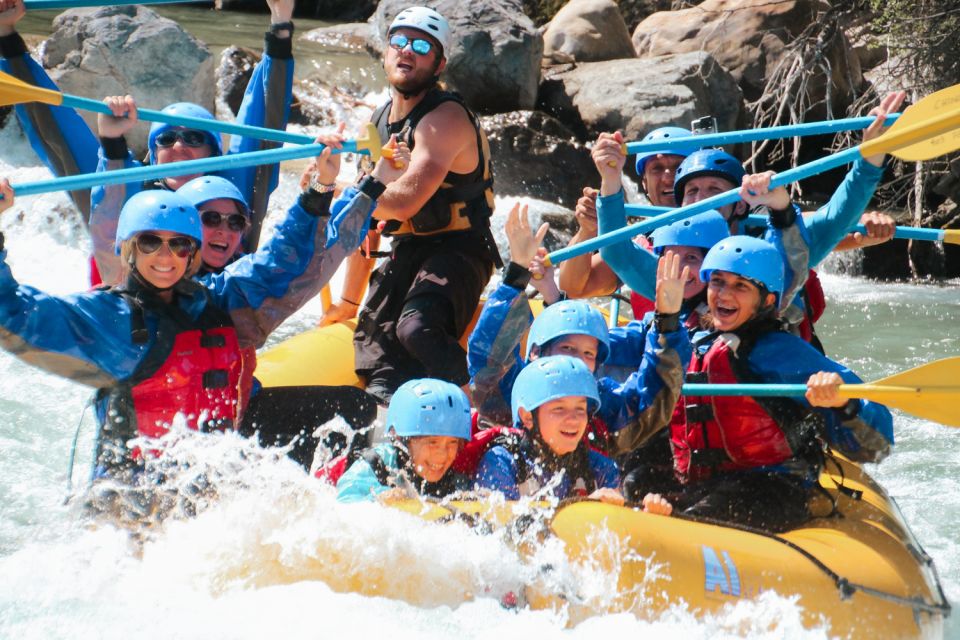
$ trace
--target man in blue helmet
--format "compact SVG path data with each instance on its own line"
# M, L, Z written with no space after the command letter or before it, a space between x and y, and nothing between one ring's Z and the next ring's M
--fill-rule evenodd
M684 159L699 147L694 144L690 146L671 146L660 151L652 150L638 153L636 157L636 170L641 182L642 191L652 206L672 207L677 206L673 186L676 170ZM562 263L559 268L559 286L571 298L585 298L611 294L621 285L620 281L610 268L603 261L597 252L575 257ZM570 247L597 236L596 198L599 192L595 189L587 187L578 201L575 213L579 226L577 233L571 238ZM653 130L643 137L643 142L664 141L693 137L692 131L676 126L665 126Z
M356 373L366 381L367 391L385 403L404 380L427 376L465 385L470 380L459 339L471 321L482 291L500 258L489 224L494 205L489 147L479 121L458 95L436 86L454 43L447 19L428 7L409 7L399 12L388 30L383 62L392 97L371 117L384 139L394 135L411 148L411 164L405 176L383 191L374 217L382 222L381 231L392 238L390 255L373 270L374 261L360 254L349 262L340 301L325 313L324 324L358 316L354 345ZM371 248L378 247L379 235L371 235ZM369 290L364 300L363 289L369 283Z
M137 164L130 153L123 136L136 122L136 105L128 95L106 99L117 117L99 116L98 121L100 143L73 109L36 104L17 105L17 114L34 149L55 175L69 175L129 167ZM292 46L294 0L267 0L272 15L270 29L265 36L264 55L254 70L237 117L239 123L278 129L286 128L292 96L293 61ZM90 230L94 246L93 283L117 283L120 277L112 246L119 211L127 198L143 188L164 188L174 190L195 175L137 184L115 185L74 192L72 196ZM148 159L152 164L222 155L219 134L157 123L150 130ZM31 84L57 89L41 66L29 57L26 47L14 26L25 13L23 0L1 0L0 8L0 68ZM237 186L250 206L251 218L246 234L246 247L251 250L257 246L262 218L266 213L268 200L278 181L278 164L223 171ZM277 143L234 136L227 154L271 148ZM199 105L182 102L167 106L164 112L213 119L212 115Z

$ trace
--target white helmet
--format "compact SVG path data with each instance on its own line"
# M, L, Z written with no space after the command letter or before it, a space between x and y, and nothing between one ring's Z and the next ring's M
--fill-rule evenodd
M388 35L400 28L409 28L421 31L431 36L440 44L443 56L448 53L450 41L450 29L447 20L436 11L427 7L415 6L404 9L396 16L388 30Z

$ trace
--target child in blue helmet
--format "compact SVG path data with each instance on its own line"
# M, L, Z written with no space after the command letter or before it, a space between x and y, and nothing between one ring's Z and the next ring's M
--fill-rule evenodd
M549 304L534 320L523 289L529 280L544 291L554 286L550 269L538 280L531 280L531 271L516 262L529 259L534 269L542 255L538 237L530 232L525 210L515 206L508 221L508 236L511 240L511 262L505 271L504 281L489 297L468 342L468 365L472 376L471 389L482 423L509 425L514 420L506 400L510 397L515 380L526 363L547 355L570 355L581 358L592 373L610 357L610 332L601 313L584 301L563 300ZM682 329L679 322L656 325L630 346L638 354L624 381L602 376L598 381L601 403L590 432L592 444L608 452L628 451L667 423L679 392L680 378L661 377L658 363L665 359L683 362L688 352L675 347L686 342L675 334ZM663 272L664 288L683 292L685 281L680 280L679 258L672 272ZM665 315L679 314L682 293L660 310ZM526 351L521 358L520 343L529 326ZM646 341L658 345L650 355L644 356Z
M343 258L358 247L373 208L371 202L358 197L331 233L326 211L317 216L302 210L292 211L288 231L310 240L295 248L286 246L290 239L279 233L258 252L243 257L218 274L210 274L199 280L193 277L200 265L201 222L197 209L183 195L163 190L148 190L135 195L123 206L114 243L128 274L122 286L57 298L18 283L6 263L0 236L0 344L31 364L97 389L97 414L100 425L96 461L101 473L115 475L140 466L144 457L128 443L134 436L162 436L179 415L190 429L236 429L248 403L253 367L252 356L271 331L330 278ZM14 193L6 181L0 181L4 209L13 204Z
M437 379L419 379L405 382L393 395L386 413L386 430L391 439L363 452L360 458L350 466L337 483L338 501L349 502L377 499L384 500L424 497L443 498L457 492L469 490L472 486L470 479L455 472L451 467L460 448L471 437L471 419L469 402L463 391L454 384Z
M680 485L670 488L668 483L646 489L668 491L677 509L686 515L713 518L776 531L792 528L810 517L807 505L817 487L817 480L825 462L824 443L852 460L875 463L887 455L893 442L892 419L886 408L870 401L842 399L837 392L839 384L861 382L850 370L824 356L805 341L782 330L776 307L785 281L782 259L777 249L762 239L734 235L711 248L701 266L701 279L707 282L708 303L714 331L702 333L693 340L694 355L686 374L695 381L724 384L749 383L807 383L806 399L733 397L683 397L670 428L675 473Z
M551 495L559 499L581 496L621 505L625 502L619 491L620 474L616 462L588 447L584 439L590 415L598 409L600 403L595 377L582 360L568 356L546 356L528 364L518 376L513 389L512 408L516 425L524 430L519 438L505 439L488 450L481 459L477 474L477 487L499 491L510 501L529 496ZM657 496L649 496L643 501L652 511L669 514L671 506Z

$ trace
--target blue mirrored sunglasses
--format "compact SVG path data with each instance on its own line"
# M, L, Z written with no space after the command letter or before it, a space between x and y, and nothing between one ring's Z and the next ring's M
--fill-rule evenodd
M390 37L389 45L398 50L402 50L409 44L413 52L421 56L426 55L430 52L433 46L431 42L427 40L419 38L411 39L402 34L395 34Z

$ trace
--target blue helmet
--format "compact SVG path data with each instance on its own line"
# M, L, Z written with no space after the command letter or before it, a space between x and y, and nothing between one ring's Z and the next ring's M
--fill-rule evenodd
M777 304L782 296L785 282L784 262L778 250L771 244L761 239L742 235L728 237L709 250L701 266L700 277L702 281L708 282L713 271L723 271L732 273L762 285L771 293L776 294Z
M745 174L742 164L733 156L720 149L702 149L691 153L681 164L675 173L674 191L676 202L681 203L683 199L685 184L690 180L696 177L709 176L716 176L730 181L734 186L739 187Z
M636 154L636 170L638 175L642 177L648 160L659 154L680 156L685 158L698 149L699 145L692 143L688 145L686 144L679 146L666 146L661 150L654 150L642 151ZM681 127L665 126L653 130L643 137L642 142L693 137L693 133Z
M186 102L180 102L169 105L162 109L161 113L177 116L184 116L209 120L215 120L214 116L204 108L194 103ZM156 164L156 139L161 133L179 126L168 123L156 122L151 125L148 137L149 164ZM211 156L221 156L222 152L219 135L214 132L205 130L212 152Z
M582 360L569 356L548 356L534 361L526 365L521 371L514 382L512 392L512 413L515 423L520 423L519 408L530 412L550 401L565 397L578 396L586 397L588 401L588 411L592 414L599 408L600 402L596 379Z
M671 246L689 246L702 248L707 250L713 247L717 243L730 236L728 223L718 211L714 210L707 211L656 229L652 234L653 250L657 255L662 255L665 248Z
M597 363L600 364L606 360L609 352L609 338L607 326L603 316L598 310L587 303L579 300L565 300L549 305L537 316L532 324L527 339L525 357L528 361L532 349L535 345L542 350L547 343L561 336L583 334L596 338L598 342Z
M239 206L240 212L249 217L249 210L243 195L237 187L228 179L217 176L202 176L193 179L179 188L176 193L186 198L198 209L203 203L217 199L227 199L234 200Z
M386 430L393 429L398 437L434 436L446 436L471 440L472 422L469 400L463 391L457 386L451 383L436 379L425 378L408 381L398 388L392 397L387 410L386 419Z
M150 231L162 231L176 233L196 239L198 247L202 242L201 224L197 210L188 200L174 192L162 190L147 190L138 193L129 198L122 208L119 219L116 236L116 252L119 256L122 242L128 240L141 232Z

